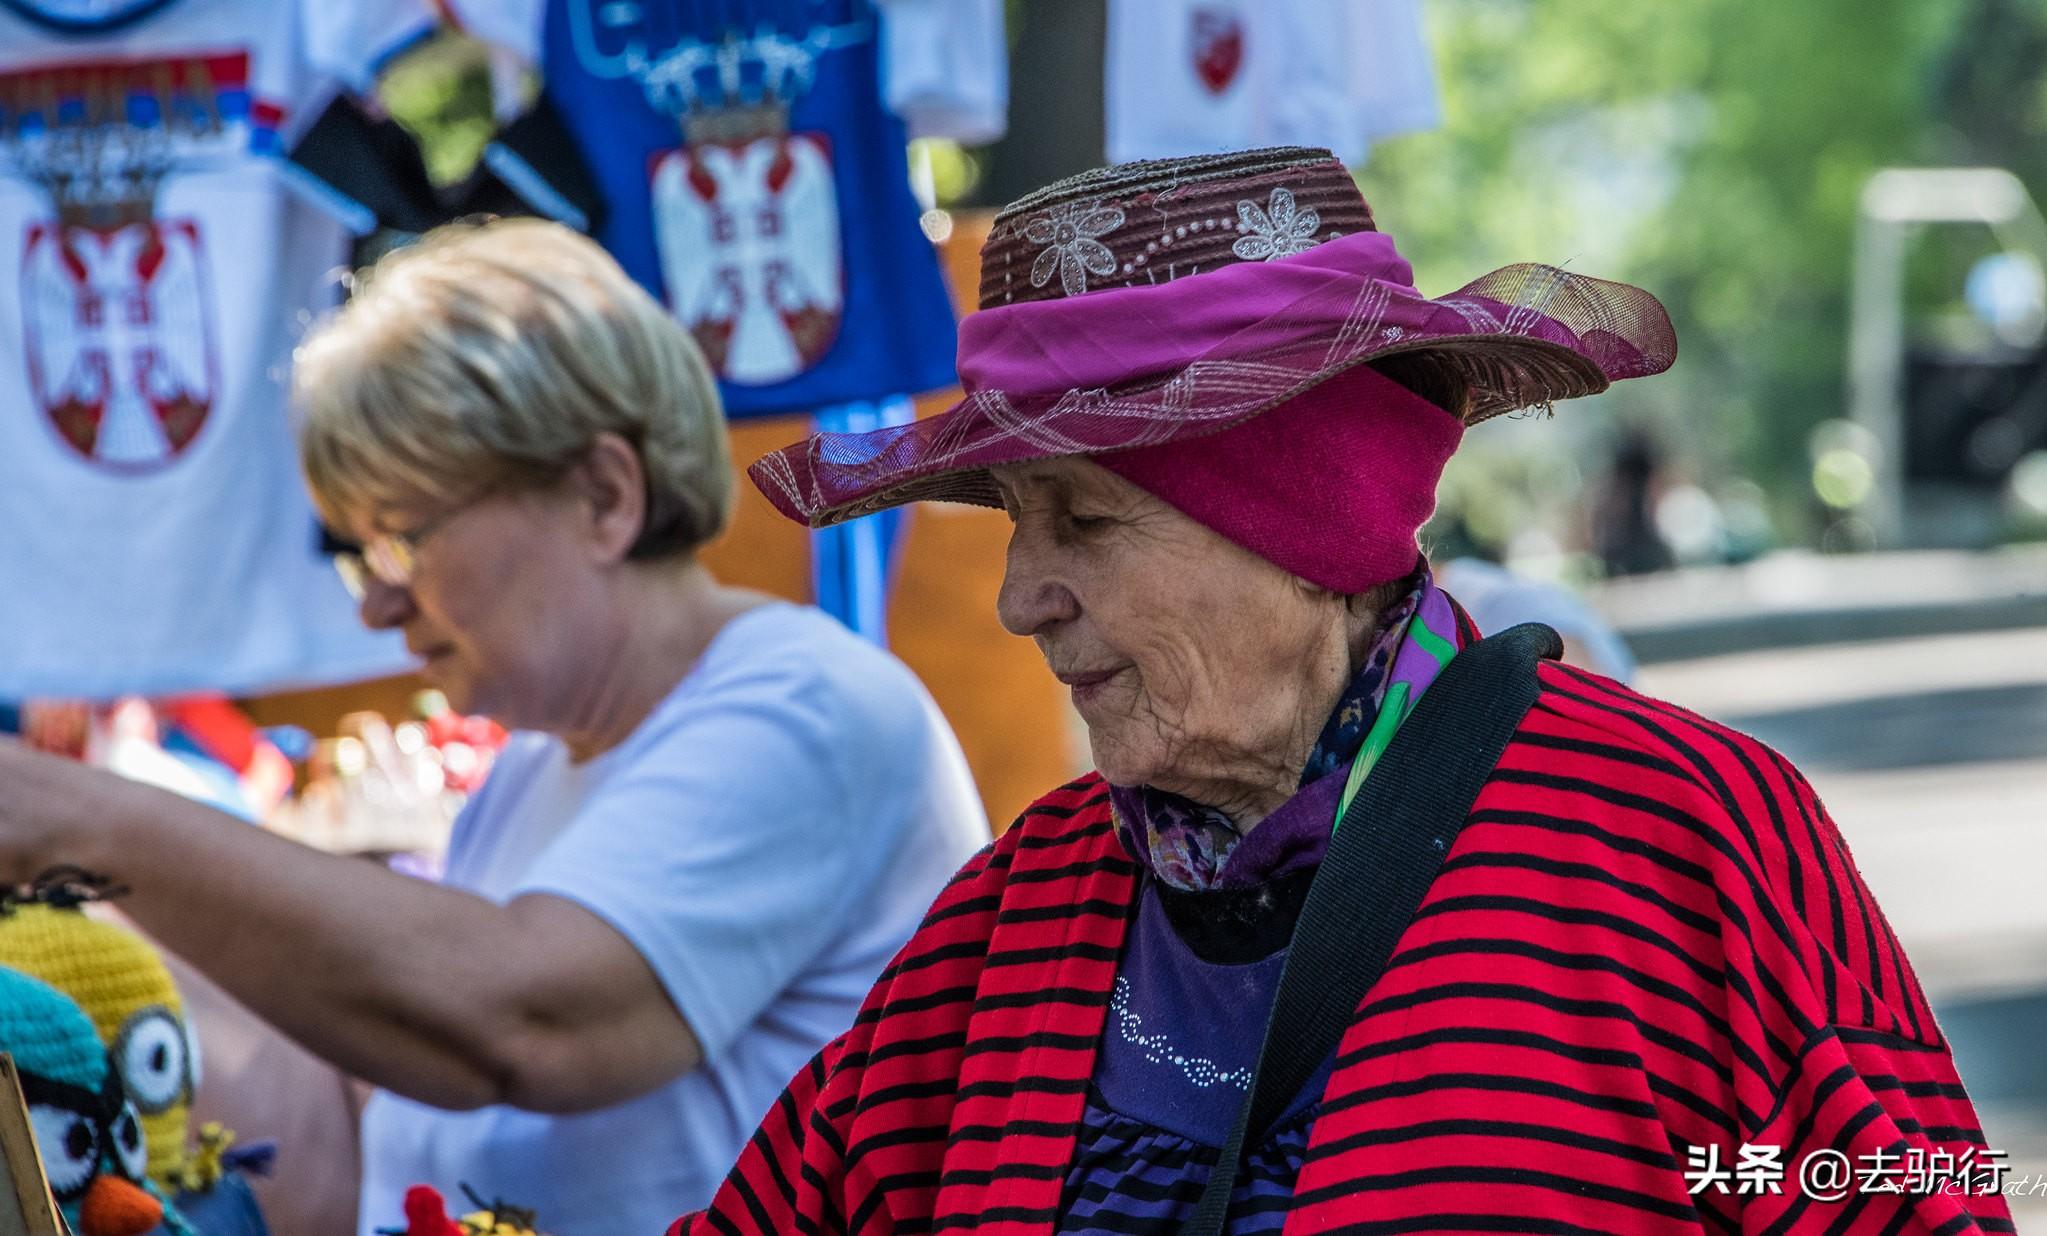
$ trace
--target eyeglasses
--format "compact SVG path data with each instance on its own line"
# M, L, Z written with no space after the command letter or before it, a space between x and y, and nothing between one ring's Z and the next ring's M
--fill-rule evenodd
M332 562L350 596L359 603L366 596L372 579L394 588L409 588L415 576L419 544L455 517L484 497L487 492L439 514L407 533L379 533L362 544L344 543L332 553Z

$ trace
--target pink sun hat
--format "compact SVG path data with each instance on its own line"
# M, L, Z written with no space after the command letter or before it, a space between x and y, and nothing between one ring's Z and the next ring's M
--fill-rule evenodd
M1345 167L1325 150L1283 148L1109 167L1058 182L1003 209L983 246L979 310L961 323L958 369L966 396L946 412L901 426L856 434L819 434L763 457L748 470L757 487L788 517L817 528L919 499L1000 506L989 467L1071 455L1090 456L1233 540L1324 586L1353 592L1411 570L1414 533L1433 506L1435 484L1464 427L1504 413L1600 392L1617 380L1661 373L1675 361L1676 339L1663 306L1644 290L1535 264L1505 267L1443 298L1424 298ZM1470 405L1455 416L1366 366L1373 360L1412 354L1403 365L1442 369L1470 390Z

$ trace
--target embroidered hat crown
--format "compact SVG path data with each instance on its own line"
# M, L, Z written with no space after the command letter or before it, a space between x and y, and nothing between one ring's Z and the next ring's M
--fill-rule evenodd
M1012 203L999 214L982 249L981 309L1082 294L1092 290L1158 284L1236 263L1283 259L1344 235L1375 230L1372 213L1347 170L1324 149L1277 148L1206 157L1131 163L1091 171L1058 182Z

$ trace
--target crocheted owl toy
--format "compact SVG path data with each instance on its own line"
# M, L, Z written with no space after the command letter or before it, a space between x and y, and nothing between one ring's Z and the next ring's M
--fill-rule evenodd
M80 905L101 895L102 891L59 872L38 881L31 891L0 899L0 964L41 979L75 1001L90 1019L109 1053L140 1118L147 1147L147 1176L161 1188L171 1189L187 1159L189 1107L200 1076L197 1038L185 1019L182 999L156 947L133 931L86 915Z
M121 1079L88 1018L77 1004L48 984L16 971L0 968L0 1049L13 1057L41 1157L58 1207L72 1230L82 1236L141 1236L161 1224L175 1236L196 1236L175 1209L166 1204L144 1175L146 1153L139 1120L123 1089Z

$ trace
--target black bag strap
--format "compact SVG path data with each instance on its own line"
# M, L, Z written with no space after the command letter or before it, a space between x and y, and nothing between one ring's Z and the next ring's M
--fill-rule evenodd
M1539 658L1561 656L1561 640L1546 626L1526 623L1467 646L1452 659L1403 723L1340 822L1309 890L1293 934L1249 1092L1183 1236L1222 1236L1246 1142L1269 1128L1334 1050L1416 912L1475 800L1540 690L1535 669Z

